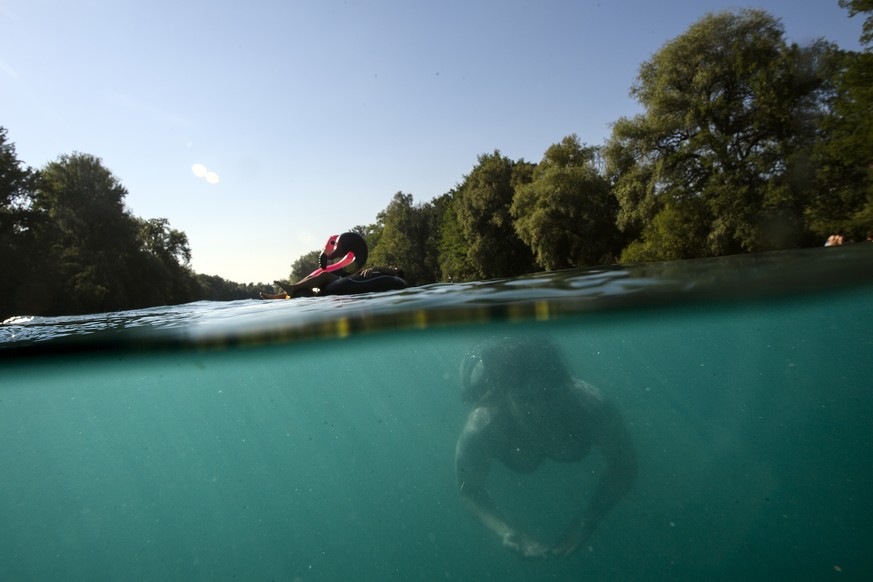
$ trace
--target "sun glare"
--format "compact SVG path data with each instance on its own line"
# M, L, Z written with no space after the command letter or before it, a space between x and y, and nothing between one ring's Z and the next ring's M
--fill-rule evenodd
M212 171L208 170L205 165L199 163L195 163L192 167L192 171L195 176L199 178L203 178L210 184L217 184L219 181L219 177L217 173Z

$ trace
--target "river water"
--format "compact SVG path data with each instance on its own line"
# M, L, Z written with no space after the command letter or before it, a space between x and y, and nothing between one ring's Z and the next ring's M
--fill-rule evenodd
M545 274L520 279L437 285L371 296L192 304L111 314L58 318L15 317L0 325L0 580L284 580L288 581L407 580L768 580L873 579L873 270L873 244L850 247ZM620 408L636 448L640 474L632 492L611 512L582 550L567 558L520 560L465 511L458 496L454 472L454 446L469 409L460 396L458 365L470 347L486 338L534 334L559 344L576 376L594 384ZM573 512L584 505L603 465L596 452L578 464L545 463L537 472L521 476L495 464L487 485L498 504L545 543L554 543Z

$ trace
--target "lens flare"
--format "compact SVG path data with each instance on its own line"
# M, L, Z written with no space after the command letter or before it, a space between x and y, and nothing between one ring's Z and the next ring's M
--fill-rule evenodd
M192 167L192 172L196 177L205 179L207 183L211 184L215 184L219 183L219 177L217 173L213 171L209 171L207 167L203 164L199 163L195 163Z

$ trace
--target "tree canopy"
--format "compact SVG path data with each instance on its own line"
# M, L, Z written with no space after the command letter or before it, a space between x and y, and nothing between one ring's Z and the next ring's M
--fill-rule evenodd
M490 278L523 274L531 271L534 267L533 253L518 236L515 230L510 210L516 187L530 181L533 165L522 161L514 161L504 156L498 150L492 153L479 156L477 165L465 179L457 191L455 209L459 226L466 244L466 257L478 278Z
M786 44L780 22L759 9L708 15L666 45L641 66L639 76L631 91L646 111L632 119L618 119L605 151L609 170L615 181L614 192L620 204L618 219L621 228L641 231L641 238L622 256L626 260L697 257L796 246L804 233L802 215L805 199L810 193L810 156L827 87L820 71L829 49L819 42L805 48ZM662 228L675 220L657 216L663 211L683 222L691 219L699 228L671 236Z
M62 156L35 172L24 170L14 156L14 149L8 145L3 148L5 163L2 208L4 249L15 255L4 258L4 267L11 269L3 289L2 314L24 313L37 314L84 313L125 309L189 301L200 298L203 290L188 265L191 257L187 234L171 228L167 219L141 219L133 216L123 204L128 191L96 156L77 153Z
M552 145L534 171L532 181L517 187L510 210L518 237L532 250L538 266L550 270L577 266L614 262L613 252L618 241L618 233L615 223L618 206L611 192L609 183L596 166L598 148L582 147L576 135L570 135L558 144Z
M841 7L848 9L850 18L860 14L865 14L867 15L862 26L862 33L860 37L860 43L867 46L869 51L869 45L873 44L873 0L838 0Z
M31 264L35 246L32 234L32 216L28 208L29 202L29 194L32 190L33 172L18 159L14 144L8 141L6 128L0 127L0 264L3 268L4 274L0 279L0 316L12 313L19 300L20 281L25 280L32 274L33 268Z
M842 231L854 238L869 237L873 232L873 55L868 47L864 52L834 51L835 65L832 74L835 90L828 103L829 112L822 125L822 133L815 150L817 157L816 189L806 213L812 226L817 232ZM868 45L873 43L873 0L841 0L841 6L850 7L850 15L867 13L860 41Z

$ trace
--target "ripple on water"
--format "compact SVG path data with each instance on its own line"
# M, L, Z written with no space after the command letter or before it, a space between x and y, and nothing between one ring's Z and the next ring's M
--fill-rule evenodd
M514 278L458 283L440 283L377 294L304 298L286 301L247 300L223 302L201 301L187 304L99 314L55 317L15 316L0 324L0 355L35 346L60 345L64 350L79 344L85 350L99 342L103 348L139 344L193 344L265 342L348 335L364 331L451 325L496 320L550 319L619 309L668 308L703 302L757 301L779 296L793 296L873 285L873 245L859 244L838 248L822 248L696 260L565 270Z

